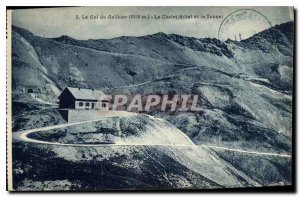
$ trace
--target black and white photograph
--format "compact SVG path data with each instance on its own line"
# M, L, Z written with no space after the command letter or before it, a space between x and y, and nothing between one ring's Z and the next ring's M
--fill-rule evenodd
M7 125L6 129L7 151L7 191L80 191L84 192L119 191L265 191L277 190L292 191L295 185L294 178L295 125L294 121L295 75L295 15L294 7L286 6L251 7L239 6L210 7L196 6L110 7L101 6L97 7L69 7L7 8Z

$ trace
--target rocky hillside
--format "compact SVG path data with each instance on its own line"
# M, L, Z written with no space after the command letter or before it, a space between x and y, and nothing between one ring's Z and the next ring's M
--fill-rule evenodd
M137 143L150 141L139 132L151 132L160 143L179 143L177 136L174 141L166 141L173 131L184 132L178 136L189 136L188 143L199 145L213 145L246 150L291 154L293 85L293 23L289 22L271 28L239 42L228 40L224 42L209 38L193 38L177 35L160 33L139 37L122 37L110 39L86 40L77 40L64 35L58 38L44 38L36 36L24 29L13 27L13 127L14 131L57 124L64 122L53 104L62 90L67 86L88 87L102 90L106 93L147 94L195 94L200 95L202 111L196 113L186 112L170 112L152 111L150 115L161 119L160 124L145 115L135 119L121 119L118 128L109 124L115 120L104 122L100 125L90 124L83 128L73 128L68 132L60 130L36 134L33 137L50 141L60 141L64 143L101 143L123 142L127 140ZM169 188L212 188L219 187L271 185L287 185L291 183L291 169L290 158L280 158L272 156L260 156L202 148L156 147L117 146L112 148L68 147L37 145L15 142L14 147L14 171L15 188L27 190L33 185L38 189L44 188L48 189L55 188L59 190L67 188L84 190L89 189L117 188L121 189L142 188L150 189ZM20 93L22 86L35 87L41 91L37 99L34 94ZM132 132L138 136L115 137L120 130ZM180 138L179 142L186 142L187 138ZM89 133L81 133L82 129Z
M266 185L283 184L288 185L290 180L290 168L282 170L279 166L289 166L290 160L286 158L279 158L271 156L264 157L239 154L216 152L208 148L194 145L189 138L174 126L161 119L139 114L120 118L109 118L105 120L57 129L31 133L28 137L50 143L41 145L37 144L14 142L14 187L18 190L73 190L128 189L174 189L178 188L185 189L206 189L230 187L250 187ZM234 158L235 163L231 164L230 157ZM51 142L64 144L63 145L51 144ZM253 165L254 161L261 165Z
M108 118L104 120L93 122L50 130L42 131L30 134L30 138L44 141L55 142L66 144L97 144L126 145L159 145L172 146L176 145L193 146L194 144L187 136L174 126L163 119L159 119L143 114L138 114L132 113L133 115L126 117L118 117Z
M263 149L270 148L289 152L292 123L293 51L293 23L289 22L261 32L246 40L240 42L230 41L222 42L216 39L205 38L201 39L185 37L178 35L169 35L162 33L139 37L123 37L101 40L78 40L65 36L51 39L36 36L26 30L13 26L13 87L15 91L20 86L38 86L46 96L45 100L54 102L61 90L67 86L89 87L103 90L107 93L149 94L155 93L160 94L190 93L200 95L203 110L198 113L169 113L153 112L153 114L165 118L183 131L196 143L224 143L229 145L246 146L258 146Z
M25 66L27 62L32 68L36 68L41 72L45 74L56 83L57 88L63 88L67 85L81 85L95 88L116 87L157 79L190 66L201 66L212 68L232 74L242 75L243 74L254 77L263 77L270 72L269 80L277 81L281 83L287 80L292 65L293 39L293 23L289 22L272 28L240 42L229 42L225 43L218 40L209 38L199 39L175 35L169 35L162 33L139 37L121 37L112 39L98 40L76 40L67 36L52 39L35 36L28 31L17 27L13 27L14 66ZM22 79L15 72L15 81L18 85L18 79ZM291 83L287 86L287 90L291 90ZM34 83L29 81L29 84Z

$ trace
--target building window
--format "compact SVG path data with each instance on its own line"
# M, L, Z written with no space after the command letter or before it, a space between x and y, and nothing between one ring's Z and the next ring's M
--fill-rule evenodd
M87 107L91 106L90 105L90 103L86 102L85 105Z
M102 103L102 108L106 108L106 103Z
M83 106L83 102L79 102L79 106Z

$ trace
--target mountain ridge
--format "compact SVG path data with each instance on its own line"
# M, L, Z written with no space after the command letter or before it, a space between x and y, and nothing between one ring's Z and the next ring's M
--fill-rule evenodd
M59 139L63 142L87 142L96 143L103 138L102 132L115 134L120 129L126 133L132 131L137 134L135 144L143 140L140 135L148 129L148 134L155 143L157 138L171 134L162 135L167 124L183 136L187 136L196 145L192 147L153 147L149 146L129 147L94 148L28 144L21 142L14 142L14 187L23 190L35 188L41 190L43 185L60 189L62 185L69 188L83 190L133 188L190 188L249 187L264 185L290 185L292 181L291 170L291 159L249 154L201 147L215 146L241 150L291 155L292 151L293 51L292 23L281 25L255 35L251 39L239 42L232 41L222 42L216 39L207 38L202 39L192 38L176 35L159 34L137 37L122 37L106 40L93 40L79 41L66 36L57 40L35 36L28 31L13 26L12 35L12 87L13 133L17 131L60 124L64 122L54 104L62 90L67 86L99 89L108 94L145 95L156 94L160 95L191 94L200 96L201 111L197 112L186 112L153 110L148 114L156 118L152 120L140 114L135 118L129 118L119 121L105 121L100 124L89 124L69 130L78 132L65 134L65 130L49 131L34 136L38 138L56 141L60 135L66 135ZM40 93L22 93L23 87L35 87ZM158 128L160 121L164 123Z
M282 45L282 41L278 37L272 38L272 33L276 32L278 34L288 35L288 39L290 43L293 43L293 21L291 21L286 23L280 24L258 33L247 39L239 41L227 41L223 42L215 38L198 38L183 36L175 34L167 34L160 32L154 34L142 36L123 36L114 38L106 39L98 39L78 40L66 35L54 38L45 38L45 39L57 41L66 44L70 44L95 49L101 51L113 52L117 48L110 49L113 44L118 45L118 41L129 42L129 44L137 40L146 40L150 38L154 38L155 43L156 38L160 38L172 41L182 46L186 46L197 51L210 52L216 55L220 56L224 55L230 58L233 58L232 50L228 49L228 43L234 43L240 45L246 46L245 44L250 42L257 41L257 37L269 37L264 35L266 34L274 40L271 41L279 41ZM34 35L29 31L13 25L13 30L18 32L22 35L27 39ZM209 43L213 43L211 50L207 50L204 48L210 47ZM43 37L35 36L38 38L42 38ZM199 42L204 42L202 43L199 46ZM120 47L124 47L124 45L120 45ZM110 43L111 40L114 43ZM127 52L123 54L128 54ZM97 46L102 45L104 46Z
M179 36L186 37L194 39L218 39L216 38L207 38L209 37L202 38L198 38L191 36L183 36L179 34L169 33L169 34L162 32L159 32L151 34L138 36L120 36L112 38L103 38L83 39L77 39L72 37L68 35L63 35L56 37L43 37L48 39L59 40L63 38L66 39L74 40L79 41L86 41L91 40L95 41L100 40L109 40L123 38L129 37L130 38L139 38L151 36L161 36L165 37L174 36ZM293 20L288 22L286 22L279 24L277 24L268 29L266 29L260 32L256 33L252 36L246 39L242 39L241 41L235 41L238 42L244 42L254 37L269 31L273 31L277 29L289 37L289 40L293 40L294 24ZM26 32L35 36L36 36L35 34L24 28L13 25L12 26L13 30ZM39 37L43 38L40 36L38 36Z
M230 116L240 119L244 115L242 122L246 121L249 127L261 127L261 131L271 127L270 135L275 130L280 133L290 136L291 122L287 121L291 115L291 107L293 59L290 49L291 41L286 44L274 43L268 51L253 48L253 40L227 43L212 39L203 40L175 35L162 34L137 37L125 37L113 39L96 41L79 41L89 47L67 44L48 38L37 37L28 31L13 26L13 64L16 68L13 74L13 90L16 91L20 85L34 85L42 89L46 101L54 102L61 90L68 86L101 89L105 89L106 93L153 94L179 94L188 93L199 94L204 108L210 116L216 113L225 118L226 124L235 125L232 129L241 123ZM199 134L197 130L190 133L184 125L170 121L196 139ZM273 28L290 31L291 22ZM261 107L266 112L270 110L278 113L273 115L260 113L256 106ZM250 119L255 119L257 123L249 125ZM279 122L274 122L274 118L280 116ZM196 113L190 116L199 120ZM192 123L195 127L199 127L197 121ZM264 127L256 125L259 121ZM204 49L198 47L207 44ZM254 37L263 36L264 32ZM256 100L252 102L249 97ZM290 35L287 31L284 35ZM69 37L63 37L69 41ZM200 116L200 120L204 117ZM175 118L179 123L183 124Z

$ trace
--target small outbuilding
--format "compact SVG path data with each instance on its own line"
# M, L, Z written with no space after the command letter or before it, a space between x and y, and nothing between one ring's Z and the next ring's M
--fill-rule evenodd
M70 87L66 87L59 97L59 108L62 109L67 109L88 110L109 110L109 104L110 98L101 91L100 90L81 88Z

